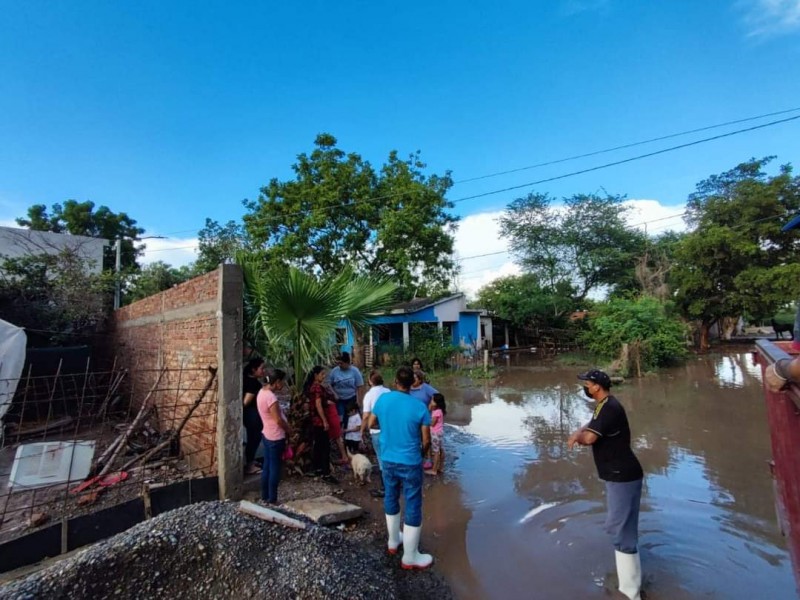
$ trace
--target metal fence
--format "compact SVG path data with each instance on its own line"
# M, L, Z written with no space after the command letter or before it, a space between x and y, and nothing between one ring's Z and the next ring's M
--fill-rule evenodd
M93 371L89 360L82 372L63 373L60 366L54 374L33 376L34 369L30 365L17 383L17 391L9 410L3 418L4 435L0 453L0 542L19 537L38 527L102 509L139 497L147 498L149 491L179 481L213 475L216 471L217 378L215 369L121 369L116 367L106 371Z

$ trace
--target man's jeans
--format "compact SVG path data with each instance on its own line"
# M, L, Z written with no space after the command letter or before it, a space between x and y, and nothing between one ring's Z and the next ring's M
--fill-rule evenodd
M400 513L400 500L401 491L405 499L405 513L404 524L413 527L420 527L422 520L422 494L423 472L422 464L412 465L407 465L383 461L382 474L385 488L384 507L386 515L395 515Z
M607 505L607 515L605 527L608 534L611 535L615 550L628 554L636 553L638 549L638 523L643 479L630 482L605 482Z
M261 476L261 496L263 501L271 503L277 503L277 492L281 476L282 462L282 457L286 444L286 439L282 439L273 441L267 439L262 435L262 439L264 447L264 459Z
M379 468L382 472L383 468L383 464L381 458L380 433L381 432L374 433L370 432L372 443L376 456Z

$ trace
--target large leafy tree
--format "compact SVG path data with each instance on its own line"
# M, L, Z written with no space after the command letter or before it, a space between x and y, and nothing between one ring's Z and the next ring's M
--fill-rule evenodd
M538 193L514 200L507 208L500 220L502 235L510 240L515 253L526 271L535 274L541 284L552 290L574 289L572 300L581 303L591 291L607 286L611 287L632 280L635 258L640 255L645 245L645 235L625 224L625 216L628 210L620 196L576 195L563 199L562 205L556 206L549 195Z
M217 221L207 218L204 227L198 234L198 257L194 264L196 272L202 274L216 269L220 264L233 262L237 252L246 249L248 245L246 234L243 225L232 220L222 225Z
M731 170L700 182L687 202L687 221L693 229L677 245L675 253L676 264L671 276L678 304L685 317L701 322L700 347L708 349L708 333L711 326L725 317L737 317L746 313L755 319L769 316L782 304L795 300L800 292L800 239L795 232L781 232L781 226L800 209L800 178L793 177L790 165L783 165L776 176L768 176L763 169L773 158L769 157L743 163Z
M535 274L524 274L517 276L510 276L497 279L481 288L477 294L476 305L486 309L520 327L536 325L545 326L561 326L565 324L565 316L576 308L573 298L574 290L570 284L565 282L558 283L556 289L543 288Z
M308 273L293 267L265 268L261 255L241 252L237 256L237 262L242 267L245 286L246 326L247 334L255 349L275 362L283 361L293 365L296 386L301 384L303 375L317 363L330 361L335 332L341 321L347 322L354 328L361 328L372 322L374 313L384 310L391 304L396 288L395 284L379 277L355 274L349 267L339 273L320 276Z
M50 213L45 205L37 204L29 207L26 218L17 218L16 221L20 226L39 231L45 231L107 239L111 241L122 240L121 259L123 269L128 270L139 268L136 261L142 250L135 247L134 242L145 230L137 226L136 221L123 212L115 213L105 206L100 206L95 211L95 205L92 201L79 202L75 200L67 200L62 204L53 204ZM106 270L115 268L115 250L112 244L104 250L103 268Z
M454 230L457 218L447 211L453 206L444 196L453 183L448 172L443 176L425 174L419 152L402 161L395 152L390 153L387 162L378 170L356 153L345 153L331 134L320 134L315 141L315 149L309 154L301 153L293 167L296 176L289 181L272 180L263 188L257 200L244 202L249 211L244 218L245 233L255 249L262 249L267 260L285 261L309 273L328 274L339 273L346 265L359 273L368 273L390 278L398 285L400 297L435 294L448 287L456 268L452 255Z

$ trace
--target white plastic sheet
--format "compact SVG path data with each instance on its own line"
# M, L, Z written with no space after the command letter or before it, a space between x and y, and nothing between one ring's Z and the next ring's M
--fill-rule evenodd
M27 338L24 330L12 324L0 319L0 437L3 430L2 421L14 397L25 363Z

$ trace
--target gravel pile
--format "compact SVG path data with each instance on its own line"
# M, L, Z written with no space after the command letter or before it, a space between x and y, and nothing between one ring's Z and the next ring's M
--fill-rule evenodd
M274 599L345 599L386 599L399 597L395 572L372 552L348 540L337 531L315 526L305 530L292 529L269 523L239 513L235 504L227 502L206 502L168 512L19 581L0 587L0 598L94 599L165 598L171 599L268 597Z

